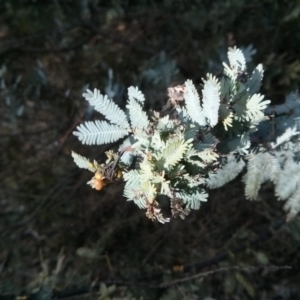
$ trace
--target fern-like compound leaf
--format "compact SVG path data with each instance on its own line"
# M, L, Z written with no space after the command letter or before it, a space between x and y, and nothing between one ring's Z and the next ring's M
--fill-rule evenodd
M129 123L128 123L126 114L111 100L105 95L105 96L102 95L99 90L95 89L93 93L91 90L87 90L87 92L83 94L84 98L88 101L91 106L94 106L95 110L99 112L105 116L107 120L114 124L124 128L129 128Z
M246 116L246 120L250 121L251 120L259 120L259 121L263 120L264 116L264 112L263 111L267 106L270 102L270 100L268 100L262 101L264 97L263 95L258 94L254 94L247 102L246 108L247 106Z
M160 194L165 195L166 195L171 198L172 197L172 193L170 187L170 182L168 181L165 181L161 182L161 185Z
M150 181L153 177L154 179L154 175L152 171L153 167L151 164L151 162L145 158L139 165L140 169L140 176L142 181Z
M285 200L292 196L297 188L298 185L300 185L300 164L295 162L292 158L288 158L290 159L287 159L281 171L278 175L275 181L275 194L279 199L280 200Z
M146 149L150 147L150 144L151 140L145 131L141 129L137 129L137 127L134 131L134 137L136 141L133 145L132 143L132 148L135 149L135 150L137 154L138 150Z
M143 209L147 207L146 199L145 198L142 191L141 186L140 177L140 173L136 170L130 170L130 171L124 174L123 177L126 182L124 189L124 196L130 201L134 201L136 205Z
M190 123L191 124L185 124L184 138L187 139L185 140L191 139L195 140L197 137L198 132L199 134L199 127L194 124Z
M248 133L245 133L228 142L228 147L230 150L230 152L236 152L242 155L248 154L248 149L250 148L251 144Z
M241 71L239 72L245 71L246 67L246 61L242 51L239 49L235 47L233 48L229 48L228 55L228 57L231 68L237 71Z
M247 172L244 177L243 180L245 184L245 194L247 199L252 200L256 199L261 185L265 182L269 180L274 181L278 175L280 170L280 166L275 156L273 156L269 153L265 152L266 153L259 153L255 154L251 153L248 157Z
M232 127L233 117L233 113L225 104L221 104L219 110L219 117L223 124L225 130L227 131L228 129L228 127Z
M153 203L155 200L157 195L157 191L154 185L149 181L142 181L141 184L141 188L144 196L147 200L148 203Z
M156 128L161 131L168 132L173 130L175 126L175 125L174 121L169 119L169 115L164 116L166 117L161 118L158 120Z
M197 171L194 172L199 172L199 169L203 169L208 165L199 160L198 156L198 152L197 152L193 149L192 149L188 151L185 156L186 156L185 159L188 164L191 164L193 169Z
M222 99L222 103L227 104L230 102L232 97L231 96L233 88L233 84L230 78L224 76L221 80L220 87L220 98Z
M272 181L274 183L277 179L278 176L281 171L281 168L280 163L275 155L270 154L272 153L266 152L265 152L263 156L264 165L267 167L263 168L262 169L262 183L266 182L268 180Z
M285 101L283 104L279 104L274 106L271 106L266 109L266 114L273 114L275 113L279 115L282 114L289 113L295 109L300 107L300 99L298 91L295 91L290 93L286 96Z
M84 144L91 145L98 145L110 143L114 142L122 138L128 134L128 131L116 125L112 125L105 121L101 121L97 120L98 121L88 121L76 127L77 130L72 133L79 138L78 139Z
M151 139L151 148L152 148L156 151L160 151L160 150L165 148L165 143L162 139L159 131L155 131Z
M172 167L182 159L184 154L187 150L189 147L189 143L181 140L176 140L170 143L167 143L166 149L164 151L162 156L164 159L164 167L167 168Z
M178 114L178 119L183 123L191 123L190 121L191 119L186 108L184 107L176 107L176 110Z
M96 168L94 164L90 162L87 158L76 153L77 152L72 151L72 156L76 165L80 168L86 169L92 172L96 172L97 169Z
M128 88L128 94L129 100L132 100L133 99L137 101L143 105L145 101L145 99L144 94L137 88L139 87L132 87L132 86Z
M185 192L176 192L176 197L183 200L184 204L185 202L187 206L188 207L192 209L197 210L200 208L201 202L206 202L207 200L208 194L204 191L200 189L197 190L191 193Z
M238 161L235 159L234 155L230 155L228 158L227 163L225 164L214 173L209 174L209 178L207 179L206 184L210 189L213 189L218 188L222 186L236 178L241 172L244 168L246 164L245 163L242 159Z
M251 62L253 60L252 57L255 53L256 55L257 50L254 48L252 44L250 44L246 47L241 47L241 49L245 58L246 62Z
M272 142L271 145L272 148L274 149L278 147L280 145L284 143L289 141L293 136L298 135L300 134L299 130L298 132L296 126L295 126L291 128L290 127L286 129L286 131L280 136L276 139L276 142Z
M199 95L194 85L191 80L187 80L185 83L185 87L184 94L185 103L188 114L193 122L197 123L201 126L205 126L206 124L205 117L202 108L201 108Z
M125 106L128 108L129 112L130 119L132 128L144 129L148 127L150 123L146 113L143 110L140 104L132 97L130 98L129 99L128 104Z
M197 144L196 142L195 148L196 150L201 151L212 148L217 145L218 140L210 133L206 133L201 140Z
M217 78L211 75L207 75L208 79L204 81L204 86L202 91L203 97L203 112L210 126L213 127L218 123L218 117L220 102L220 84L217 79Z
M284 208L288 213L287 217L287 221L289 221L295 217L300 211L300 196L299 198L300 192L300 184L298 183L297 187L294 192L291 196L286 202L284 206Z
M125 139L123 143L120 145L119 150L122 154L120 159L122 163L129 166L132 164L133 160L133 156L134 150L132 147L132 146L135 142L134 138L131 136L129 136L129 137Z
M204 163L208 164L213 162L216 161L219 156L218 154L211 149L206 149L198 153L198 156Z
M237 76L237 71L233 69L224 62L223 61L224 71L225 76L229 78L229 80L226 84L231 83L230 85L227 85L227 88L232 88L232 92L235 89L234 86ZM221 95L223 94L222 92Z
M233 108L235 112L235 118L240 121L243 120L245 120L247 116L247 108L248 96L245 94L243 94L236 102L233 106Z
M262 64L259 64L253 71L251 76L246 85L247 87L248 92L252 95L253 95L259 91L263 77L264 72Z

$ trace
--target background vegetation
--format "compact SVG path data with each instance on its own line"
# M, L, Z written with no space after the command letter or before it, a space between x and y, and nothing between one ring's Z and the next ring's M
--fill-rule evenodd
M286 224L282 204L274 198L272 185L265 185L258 202L246 202L240 178L221 189L210 192L209 201L185 220L175 220L165 225L150 222L135 205L124 201L120 185L111 186L100 192L92 190L86 184L90 175L75 166L70 155L71 148L86 156L101 160L106 147L82 147L71 133L78 123L96 117L81 96L84 89L98 87L123 107L126 102L126 87L137 84L145 94L149 109L159 110L167 100L166 87L183 83L187 77L198 84L208 71L219 76L222 72L222 62L229 46L252 47L257 50L253 64L263 63L266 70L263 91L273 103L282 101L289 91L299 88L300 72L300 3L296 1L256 0L252 1L238 0L213 1L207 0L175 1L167 0L111 1L89 0L1 0L0 5L0 145L0 299L128 299L300 299L300 217Z

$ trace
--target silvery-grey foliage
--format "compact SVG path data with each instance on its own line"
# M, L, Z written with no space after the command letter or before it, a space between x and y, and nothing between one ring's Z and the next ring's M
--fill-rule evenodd
M76 131L73 134L78 137L78 138L83 144L92 145L98 145L110 143L114 142L120 139L128 134L128 131L116 125L110 124L106 121L102 121L96 120L98 121L88 121L78 126Z
M94 106L94 109L102 114L113 124L117 125L121 127L128 128L129 126L126 115L116 104L105 95L105 96L102 95L99 90L95 89L94 88L94 92L87 90L87 92L83 94L83 97L88 101L91 106Z
M252 72L248 72L246 63L250 59L245 57L242 50L235 47L228 50L229 65L224 63L224 77L219 79L210 74L203 81L201 98L196 85L191 80L187 80L184 85L169 88L169 100L161 112L153 112L150 117L144 109L145 97L137 87L129 87L128 92L127 110L123 111L106 96L101 95L99 90L87 91L83 95L88 102L108 120L106 121L88 121L78 127L74 133L82 143L92 145L114 142L127 136L122 143L118 153L108 152L106 165L99 165L73 152L74 161L80 167L95 173L93 185L99 180L106 180L105 184L121 177L125 181L124 196L142 209L146 209L146 216L152 220L156 220L162 223L168 222L169 218L164 217L161 210L162 199L170 199L172 216L185 218L191 210L199 209L201 203L208 199L207 189L221 187L242 173L246 199L253 200L257 198L261 185L268 181L273 182L277 199L286 201L284 208L288 213L288 219L293 218L300 210L300 101L297 91L288 95L284 104L268 107L270 103L259 91L264 71L260 63Z
M236 178L242 171L246 165L245 161L241 159L238 162L234 156L235 155L231 154L226 158L226 162L220 166L216 172L209 174L209 178L207 179L206 184L210 189L213 189L218 188L222 186Z
M199 95L192 81L188 79L185 83L185 85L184 98L187 111L192 121L199 124L201 126L202 126L206 125L205 116L203 112L203 108L201 106Z
M203 97L203 113L208 123L211 127L213 127L217 124L219 120L219 116L220 96L220 84L217 79L217 78L210 75L207 75L208 79L204 81L204 87L202 91Z

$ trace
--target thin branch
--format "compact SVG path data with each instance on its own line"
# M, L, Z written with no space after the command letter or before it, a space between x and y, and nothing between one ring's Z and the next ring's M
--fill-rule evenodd
M267 270L271 272L275 272L279 270L290 270L293 268L290 266L279 266L271 265L269 266L243 266L245 267L237 266L222 268L218 269L200 273L195 275L176 280L175 280L160 284L151 284L147 282L122 281L120 280L106 280L99 282L93 282L90 286L82 287L82 288L66 290L57 292L53 292L51 299L66 299L70 298L74 296L83 296L89 294L98 290L101 282L107 285L127 286L131 286L142 287L150 289L163 289L186 282L194 280L203 277L205 277L219 273L232 271L237 270L249 272L253 272L263 270ZM27 296L33 297L36 295L32 294ZM7 299L2 297L2 295L0 295L0 299ZM8 296L13 297L13 294ZM15 299L13 298L6 298L9 299Z
M205 277L219 273L232 271L234 270L238 270L248 272L253 272L263 270L268 270L274 272L280 270L292 269L292 267L290 266L277 266L271 265L269 266L248 266L240 267L242 266L225 267L214 270L209 271L200 273L190 276L175 280L160 284L159 287L162 288L166 288L174 285L179 284L190 281L200 278Z

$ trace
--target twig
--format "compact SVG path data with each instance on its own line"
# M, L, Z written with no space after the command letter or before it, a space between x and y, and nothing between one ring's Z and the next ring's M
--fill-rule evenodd
M176 280L175 280L160 284L150 284L146 282L123 281L119 280L106 280L99 282L93 284L88 286L76 289L53 292L51 299L67 299L76 296L89 294L99 289L100 283L105 283L106 285L129 286L133 286L142 287L150 289L164 289L169 287L196 279L201 277L205 277L219 273L223 272L227 272L235 270L238 270L252 272L262 270L269 270L273 272L280 270L289 270L293 268L290 266L279 266L272 265L268 266L246 266L244 267L238 266L223 268L218 269L200 273L195 275ZM32 295L27 295L34 297L33 293ZM0 295L1 300L3 295ZM9 295L12 297L14 295Z
M273 271L288 269L292 269L292 267L290 266L277 266L271 265L269 266L250 266L240 267L242 266L225 267L214 270L209 271L200 273L194 275L179 279L160 284L158 288L166 288L174 285L179 284L197 279L202 277L206 277L217 273L233 271L233 270L237 270L249 272L253 272L261 270L269 270L275 272Z
M67 130L64 134L59 140L60 148L62 148L62 147L68 138L69 136L77 125L81 122L83 121L83 114L82 116L76 119L73 123Z

